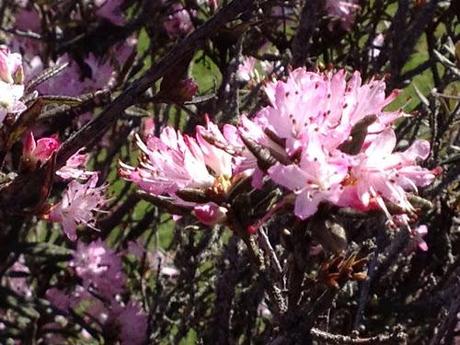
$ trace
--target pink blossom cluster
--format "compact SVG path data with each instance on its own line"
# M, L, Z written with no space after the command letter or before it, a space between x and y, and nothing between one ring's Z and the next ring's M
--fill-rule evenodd
M359 73L355 72L348 80L345 71L322 74L308 72L304 69L298 69L291 72L286 81L276 81L267 85L265 91L271 104L262 109L250 123L256 128L245 127L245 133L283 158L268 170L267 174L275 182L293 192L296 196L295 214L304 220L314 214L321 202L328 202L341 207L350 207L363 211L380 208L388 213L386 203L395 204L407 213L414 210L407 198L407 191L417 192L417 186L427 186L436 177L432 171L420 167L418 163L429 156L430 147L426 140L417 140L404 152L394 152L397 142L392 123L404 114L400 111L388 112L383 109L396 98L397 92L385 97L385 84L383 80L373 80L363 84Z
M121 345L141 345L145 344L148 325L147 322L147 315L142 310L139 305L131 301L125 305L118 304L111 309L106 327L118 331L118 338L120 339Z
M116 252L106 246L100 239L87 244L79 241L70 266L82 283L75 290L68 292L55 287L48 290L47 296L56 308L66 312L71 308L80 308L85 305L87 315L99 319L107 330L116 334L122 344L141 344L145 342L147 327L147 317L140 307L131 301L124 305L116 298L125 290L125 276L123 272L121 259ZM65 166L56 171L56 178L68 183L60 201L44 209L43 218L61 224L64 232L70 240L77 241L77 228L80 224L95 229L97 216L106 203L105 192L107 186L97 186L99 176L97 172L85 170L89 156L81 149L68 159ZM7 114L15 115L24 110L26 106L20 101L24 93L22 59L21 54L11 53L8 48L0 46L0 87L4 87L2 110L2 121ZM30 130L24 136L20 166L21 172L32 172L49 163L62 144L56 136L35 138L34 131ZM23 260L15 263L8 273L20 273L26 277L8 279L9 286L23 296L30 296L33 292L27 282L28 269ZM94 293L108 303L102 303L93 297ZM70 90L84 91L77 87ZM58 340L49 338L50 343Z
M85 317L89 320L98 320L106 331L115 335L124 345L141 345L145 343L147 331L147 315L143 312L142 307L132 300L125 304L119 301L120 294L124 291L126 278L123 271L121 257L101 240L97 240L87 244L78 242L74 257L70 264L77 277L81 279L81 285L68 292L56 287L50 288L45 295L55 307L67 313L71 309L83 309Z
M235 178L233 171L233 156L225 150L217 147L206 140L205 137L211 136L224 143L228 143L224 135L212 122L208 121L207 127L197 126L197 132L195 137L184 135L170 127L163 128L159 137L148 135L144 141L137 135L136 140L138 146L142 152L141 162L139 166L135 167L122 163L119 172L122 177L137 184L142 190L154 195L166 195L179 205L193 209L197 217L205 224L214 224L225 220L226 209L220 206L214 201L202 204L182 199L177 194L180 190L189 189L204 190L211 199L220 200L228 191ZM226 134L232 136L232 126L225 126L224 131L229 130Z
M94 228L97 214L105 203L105 186L97 187L98 177L96 172L87 171L85 167L89 157L80 150L68 160L66 165L55 173L63 180L71 180L60 202L56 203L44 214L44 218L62 224L65 234L72 240L76 240L76 228L80 224ZM24 74L22 56L17 53L13 53L5 46L0 46L0 123L2 123L7 115L16 116L27 108L21 99L24 95L24 79L29 79L44 68L40 55L29 57L29 64ZM86 78L82 78L80 67L69 56L65 55L59 58L57 63L69 62L69 66L63 73L39 86L38 90L42 93L75 96L108 86L113 74L113 67L109 61L103 61L90 54L84 61L90 68L91 75ZM25 135L21 160L21 171L34 171L46 163L60 147L60 142L56 135L42 137L36 140L34 133L41 132L41 128L34 128ZM29 9L20 9L17 19L17 26L24 30L40 30L38 13L33 8ZM118 63L122 64L134 48L135 40L129 39L119 47ZM22 46L29 47L26 39L14 42L16 46ZM40 54L39 46L33 53Z
M76 96L99 89L108 88L115 77L114 66L121 66L132 52L136 43L135 39L129 38L113 47L118 53L113 59L103 59L91 53L79 64L68 53L58 57L55 62L46 60L42 41L14 35L11 45L27 52L24 56L11 52L4 45L0 49L0 86L2 90L0 98L0 123L9 114L16 116L27 108L22 100L24 93L23 81L32 79L49 65L61 65L67 62L68 66L59 74L37 86L38 94ZM69 183L60 201L43 210L42 218L61 224L67 237L73 241L77 239L77 227L81 225L95 228L97 215L105 204L105 186L98 186L98 173L86 170L86 166L89 156L81 150L67 160L67 164L56 172L56 177ZM39 133L47 132L42 124L30 129L24 138L20 169L24 171L34 171L48 162L60 147L59 138L55 135L40 137ZM26 1L20 5L16 17L15 27L21 30L41 34L42 27L39 12L35 6L29 6ZM116 24L121 24L120 0L95 1L96 14L110 20ZM87 121L92 114L79 116L76 122ZM39 136L38 141L34 136Z
M56 175L64 180L71 180L63 194L61 201L51 206L44 216L48 220L62 224L63 230L69 239L73 241L77 240L77 226L82 225L96 229L96 221L98 213L103 212L102 209L106 202L105 194L106 186L97 186L99 177L97 172L89 171L85 168L89 157L81 149L67 160L66 165L56 171ZM21 162L23 169L33 171L48 161L52 156L60 147L60 143L55 137L45 137L35 140L33 132L29 132L24 141Z
M13 36L10 44L17 50L21 49L25 51L25 68L27 79L31 79L50 65L57 65L68 64L67 68L59 74L38 86L37 90L42 94L56 94L70 96L76 96L99 89L107 88L113 80L115 67L121 67L132 52L137 40L131 37L124 41L115 45L112 49L116 52L113 59L102 58L90 53L79 63L68 54L61 55L54 61L46 61L43 46L40 41L24 37ZM91 0L96 16L106 19L117 25L123 25L124 19L121 10L122 0ZM19 30L38 34L42 33L40 14L35 7L23 6L17 11L15 26Z
M103 297L110 300L123 291L124 283L124 276L122 270L122 265L120 257L112 250L107 247L101 240L96 240L87 245L78 241L77 249L73 260L70 264L74 269L78 277L82 279L83 286L87 289L90 287L96 290Z
M55 173L63 179L72 179L60 202L52 207L47 217L50 220L61 223L69 239L76 240L76 228L80 223L91 227L95 226L95 215L105 203L104 191L106 187L96 187L98 179L97 173L86 171L84 167L87 161L87 155L79 151L68 160L66 165ZM3 45L0 49L0 88L4 89L0 97L0 118L2 122L7 114L16 115L26 109L21 100L24 92L22 64L21 55L11 52ZM35 140L33 132L29 131L25 137L21 161L22 170L34 171L48 161L61 145L56 137L45 137ZM79 182L85 179L89 180L83 184Z
M121 163L120 175L124 178L133 182L146 192L158 196L167 196L178 205L193 208L195 216L206 225L223 222L226 211L222 201L234 183L244 176L252 175L253 186L260 188L268 178L295 197L294 214L305 220L315 214L321 202L343 207L348 207L364 212L377 209L383 210L392 223L388 205L397 206L403 214L413 213L414 209L408 199L408 193L417 192L417 188L429 185L435 177L435 173L420 166L420 162L428 157L431 148L426 140L417 140L404 151L395 151L397 140L392 125L395 120L406 115L400 111L384 111L385 107L395 99L397 92L385 96L385 83L382 79L363 83L358 71L349 76L342 70L335 73L313 73L300 68L291 72L286 80L276 80L267 84L265 90L269 103L251 119L243 115L237 126L225 124L222 131L208 119L206 127L197 126L195 136L191 137L168 127L163 129L159 137L149 135L144 141L137 137L137 143L142 153L139 166L134 167ZM183 190L191 188L204 191L211 202L198 204L184 198ZM268 167L261 166L256 152L247 145L267 149L277 162Z

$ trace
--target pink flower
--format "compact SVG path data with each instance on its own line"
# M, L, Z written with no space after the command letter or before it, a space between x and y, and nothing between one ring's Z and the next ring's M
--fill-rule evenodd
M168 194L174 194L177 190L189 187L199 188L208 187L212 185L214 178L208 170L205 163L203 154L198 145L195 139L185 136L169 127L167 127L161 131L160 137L150 137L146 144L137 136L137 143L143 154L141 163L136 169L125 164L121 163L120 173L122 177L137 184L142 189L147 192L157 195Z
M179 37L184 36L192 31L193 31L194 27L189 13L181 4L173 4L171 13L166 19L163 24L166 31L170 38L175 38Z
M27 297L32 297L32 289L30 284L27 280L27 278L30 274L29 268L25 265L25 261L23 256L21 255L15 263L8 269L7 276L8 277L7 282L10 288L14 291L22 296Z
M330 16L336 20L340 21L341 25L343 29L349 31L354 21L356 13L361 7L357 4L357 0L326 0L326 10Z
M384 113L383 108L395 98L396 94L385 97L385 83L381 81L373 81L363 85L359 73L354 73L349 81L346 80L346 74L343 70L336 73L320 74L306 71L303 67L291 72L286 81L279 80L268 84L265 89L270 105L258 112L252 121L243 116L240 121L240 132L268 149L276 157L288 161L290 157L301 155L302 150L307 149L312 136L321 143L324 152L328 153L334 151L349 138L354 125L369 115L377 115L377 120L369 128L369 132L380 131L391 123L400 113ZM254 159L247 155L246 165L254 165ZM254 186L260 185L260 177L253 181ZM260 176L260 171L255 170L255 177ZM266 135L269 131L273 135Z
M122 345L141 345L145 344L147 337L147 330L148 326L147 321L147 314L141 309L142 308L131 300L126 306L116 305L111 310L107 324L108 327L112 327L119 332L117 334Z
M53 153L57 151L60 146L60 144L58 140L52 137L48 137L42 138L36 141L32 132L30 130L27 135L24 143L22 156L22 160L24 164L32 166L34 169L36 166L44 163L50 159Z
M22 59L21 55L15 53L11 53L9 49L4 45L0 45L0 122L1 124L8 113L15 114L19 113L25 110L26 108L25 104L20 101L24 93L23 78L24 80L22 65Z
M206 117L207 127L199 126L196 127L196 138L200 148L203 153L205 164L211 169L215 176L221 176L227 178L231 178L232 174L232 162L233 156L223 149L228 142L227 140L217 126ZM211 138L211 139L225 146L218 147L210 143L205 137Z
M417 191L417 186L428 186L435 177L434 173L417 165L417 161L427 159L430 148L428 141L418 140L404 152L393 152L396 145L396 135L392 129L388 128L376 137L364 151L359 154L352 160L348 178L344 183L345 191L345 197L338 203L342 206L348 206L368 209L372 199L376 201L382 209L386 210L384 203L385 199L408 211L413 209L406 196L406 191Z
M412 233L414 238L413 239L420 250L424 251L428 251L428 246L423 237L427 236L428 230L427 226L422 224L423 225L421 225L414 229L413 233Z
M60 177L65 180L76 179L86 179L96 174L97 176L97 172L94 172L85 170L85 167L88 161L89 157L87 153L80 153L85 149L80 149L66 161L66 165L57 171L56 170L56 174Z
M25 104L20 100L24 93L24 86L22 85L10 84L0 80L0 123L2 123L7 114L18 114L26 110Z
M326 202L337 203L340 197L343 188L341 183L347 174L348 168L348 161L344 154L336 153L329 155L322 147L318 140L311 140L309 144L308 149L303 151L299 164L294 164L286 166L279 163L268 170L269 175L273 181L287 188L295 193L296 197L294 213L301 219L305 219L316 213L318 206L321 202Z
M52 207L49 214L49 220L61 223L63 227L64 232L70 240L75 241L77 238L76 231L78 224L83 224L88 227L95 228L96 218L96 214L105 203L106 201L104 194L106 187L104 186L96 187L98 176L94 173L85 184L80 183L76 181L71 181L63 195L62 201Z
M232 164L231 155L222 150L215 147L202 138L203 127L197 127L197 139L185 136L171 128L167 127L161 131L160 137L150 136L145 143L137 136L137 143L143 154L140 165L136 168L121 163L120 173L122 177L137 184L140 188L149 193L157 195L174 195L178 190L186 188L194 188L205 189L213 187L218 177L227 178L231 177L232 171Z
M285 161L289 161L289 157L281 143L275 141L267 135L263 128L266 127L265 119L259 118L254 119L254 121L249 120L244 114L240 119L240 121L237 134L249 138L266 149L268 149L271 154ZM252 175L252 185L254 188L261 189L263 182L264 172L259 168L257 158L245 146L239 137L236 139L232 139L232 144L236 147L240 147L241 152L239 157L237 157L235 170L238 172L244 172L249 175ZM233 130L231 126L226 130L229 132Z
M11 53L9 49L5 45L0 45L0 79L7 83L12 84L22 84L23 78L22 62L22 58L20 54L15 53Z
M101 295L111 300L117 294L122 293L125 279L123 273L121 260L117 254L106 246L102 240L96 240L87 245L81 242L78 242L76 251L72 260L71 265L75 270L76 274L81 278L85 288L92 287L96 289Z

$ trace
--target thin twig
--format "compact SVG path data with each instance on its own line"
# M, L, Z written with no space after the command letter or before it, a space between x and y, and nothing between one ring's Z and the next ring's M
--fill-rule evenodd
M384 335L379 335L371 337L363 338L356 338L348 336L333 334L320 330L316 328L312 328L311 333L314 339L322 341L328 341L332 345L383 345L406 344L407 340L407 335L402 332L397 332L392 334Z

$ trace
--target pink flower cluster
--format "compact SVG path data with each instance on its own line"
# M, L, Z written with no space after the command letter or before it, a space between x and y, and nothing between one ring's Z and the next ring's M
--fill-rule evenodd
M185 207L193 208L196 216L205 224L213 224L224 221L226 209L212 201L203 205L181 199L176 193L185 189L195 189L204 190L211 199L217 199L226 194L232 183L233 171L233 156L223 149L217 147L209 142L204 138L211 136L223 143L228 143L221 131L209 120L207 127L197 126L197 132L195 137L184 135L169 127L163 129L159 137L148 135L145 142L138 136L136 137L138 146L142 152L141 163L136 168L121 162L120 175L124 178L135 183L143 190L154 195L166 195L170 197L178 204ZM229 125L226 129L232 129Z
M350 207L363 211L380 208L388 213L386 203L391 203L410 213L413 209L407 198L407 191L417 192L417 186L427 186L435 177L433 172L419 166L418 162L427 158L430 150L429 143L424 140L417 140L405 152L394 152L396 145L396 136L391 126L394 120L404 115L400 112L387 112L383 110L396 96L395 92L386 98L384 81L376 79L364 84L356 71L348 80L345 72L319 74L299 69L292 71L287 81L276 81L267 85L265 90L271 104L261 110L252 121L258 130L247 131L256 141L285 158L267 170L269 178L296 194L295 214L304 220L314 214L321 202L328 202L343 207Z
M77 249L71 265L75 270L76 274L81 278L85 288L92 287L102 296L110 300L116 295L123 291L124 283L124 276L122 270L122 265L120 257L114 251L110 249L100 240L94 241L87 245L81 242L78 243Z
M46 60L41 41L23 37L12 37L12 44L16 50L23 50L27 53L23 56L25 61L24 67L29 80L50 65L61 65L68 62L67 68L56 76L39 85L37 89L41 94L47 94L73 96L78 96L84 93L109 87L114 79L116 69L123 65L132 52L137 42L136 38L130 37L111 48L115 53L112 59L98 57L91 53L84 57L84 61L77 62L67 53L58 57L54 63ZM106 19L116 25L123 25L124 19L121 10L122 0L90 0L89 2L94 8L93 12L97 17ZM15 27L22 31L29 31L42 35L41 21L39 12L33 7L19 7L16 17Z
M207 121L207 127L197 126L195 137L190 137L170 128L164 128L159 137L148 136L145 143L137 136L137 143L142 152L141 162L136 168L122 163L120 171L121 176L135 183L146 192L158 196L167 195L180 205L193 206L195 216L206 225L222 221L226 211L218 199L210 197L211 203L197 205L181 198L183 189L190 188L204 190L206 195L213 195L212 190L225 199L226 193L241 176L253 174L253 186L260 187L267 178L294 194L295 200L294 214L303 220L315 214L321 203L329 203L342 207L349 207L362 211L381 209L392 219L387 205L395 205L404 213L410 213L414 211L407 194L431 183L435 176L433 172L419 166L419 162L427 158L430 150L429 142L417 139L406 151L395 151L397 142L392 123L404 114L400 111L388 112L383 109L397 97L395 92L386 98L384 81L376 79L364 84L358 71L349 77L344 70L334 73L314 73L301 68L291 72L287 79L267 83L265 90L270 104L258 112L252 120L242 115L238 126L224 125L222 133L213 122ZM255 153L247 146L249 141L268 151L278 161L268 167L261 167Z
M95 187L98 179L97 173L83 170L87 160L87 156L79 152L70 158L65 166L55 173L63 179L74 179L69 185L60 203L53 206L47 216L49 220L62 223L64 231L71 240L76 240L76 228L78 224L84 224L91 227L95 225L95 214L105 202L104 193L106 187ZM20 100L24 93L22 61L21 54L12 53L4 46L0 46L0 86L2 90L0 98L0 122L4 119L7 114L16 114L25 110L25 106ZM22 170L34 171L49 160L60 147L60 142L54 137L44 137L36 140L31 130L25 136L21 161ZM88 179L87 183L80 183L76 179Z
M121 258L115 251L111 249L100 239L87 244L78 242L74 257L70 264L82 285L78 285L74 290L66 292L56 287L51 288L46 292L46 296L54 306L62 311L67 312L71 309L77 309L84 311L85 319L92 320L98 320L106 331L116 335L122 344L141 345L145 343L147 332L147 315L143 312L141 307L132 300L125 304L119 301L120 294L124 291L126 278L123 271Z
M98 177L98 172L84 170L88 159L88 154L81 153L82 149L68 159L65 166L56 171L56 175L65 180L71 180L66 189L60 202L52 206L45 216L48 220L62 224L64 232L70 240L75 241L77 238L77 226L81 224L95 229L96 215L106 203L105 194L106 186L101 186L97 187ZM35 141L33 133L29 132L24 140L21 164L23 170L33 171L48 161L61 145L55 137L44 137Z
M147 329L147 315L143 312L139 306L132 302L130 302L124 306L119 305L119 304L113 307L109 316L107 323L110 327L118 331L118 338L120 339L121 345L141 345L145 344Z

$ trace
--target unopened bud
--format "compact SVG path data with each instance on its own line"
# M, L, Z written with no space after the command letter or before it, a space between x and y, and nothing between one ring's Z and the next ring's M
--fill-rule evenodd
M218 224L222 224L226 221L227 217L227 209L216 204L212 202L202 205L195 206L193 212L194 216L202 223L210 226Z
M38 163L44 163L49 160L53 153L58 150L60 144L58 140L52 137L42 138L36 141L32 132L29 132L26 136L24 143L22 156L21 161L24 167L29 168L33 170L37 167Z

